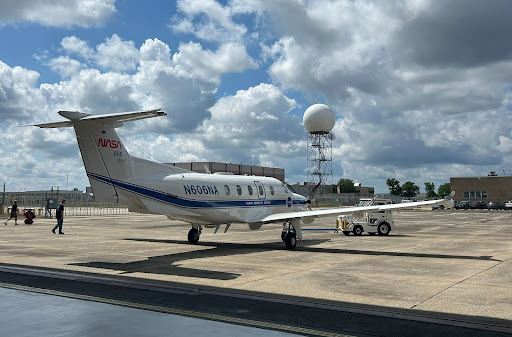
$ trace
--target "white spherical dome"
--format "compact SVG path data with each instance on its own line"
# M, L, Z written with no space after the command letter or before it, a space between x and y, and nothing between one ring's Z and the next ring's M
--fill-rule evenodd
M329 133L333 129L335 122L335 117L334 113L327 105L321 104L314 104L307 109L304 114L303 119L303 123L305 127L309 133Z

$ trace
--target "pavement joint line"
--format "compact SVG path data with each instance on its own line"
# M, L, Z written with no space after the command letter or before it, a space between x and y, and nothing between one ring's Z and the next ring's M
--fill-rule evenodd
M512 334L512 327L504 326L445 318L432 317L409 312L412 308L406 308L402 311L388 311L345 306L314 302L309 302L291 299L270 297L258 295L243 294L224 291L195 288L177 287L161 285L155 285L142 282L115 279L115 277L85 275L67 272L50 271L19 267L0 266L0 271L46 277L57 277L70 280L112 285L182 294L199 295L203 294L262 301L313 308L367 315L436 324L467 328L488 331L503 332ZM5 284L0 282L0 285Z
M216 314L205 313L196 311L159 306L113 299L108 299L100 297L87 295L82 295L54 290L10 284L0 282L0 287L16 290L63 297L68 298L121 306L150 311L160 312L169 314L216 321L227 323L264 329L281 331L291 333L327 337L356 337L352 335L342 334L306 328L291 326L275 323L233 317Z
M512 257L510 257L502 261L500 261L494 265L484 270L482 270L464 279L459 281L444 289L435 294L420 302L414 305L410 308L407 310L413 309L432 299L437 296L446 291L460 284L469 280L475 276L476 276L492 269L512 259Z

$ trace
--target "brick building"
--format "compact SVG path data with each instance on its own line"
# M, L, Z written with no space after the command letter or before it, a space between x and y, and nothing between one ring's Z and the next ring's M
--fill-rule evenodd
M450 178L450 186L452 191L455 191L454 200L460 201L464 200L471 201L481 201L485 202L494 201L499 201L504 202L512 199L512 176L506 176L488 175L490 176L476 177L460 177Z

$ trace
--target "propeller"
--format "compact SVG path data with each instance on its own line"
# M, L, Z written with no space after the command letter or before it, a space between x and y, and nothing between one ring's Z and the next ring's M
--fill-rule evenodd
M308 205L315 201L316 198L320 190L320 188L321 182L319 182L313 189L310 194L304 202L304 204L308 204Z

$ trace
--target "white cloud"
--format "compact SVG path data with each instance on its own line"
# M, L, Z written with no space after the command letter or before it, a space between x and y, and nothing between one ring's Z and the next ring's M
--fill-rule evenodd
M200 129L205 147L231 162L260 163L260 155L269 151L266 145L270 142L285 143L299 139L304 131L299 117L287 113L298 105L294 100L289 98L278 88L270 84L261 84L246 90L239 90L235 95L221 98L210 110L212 115L211 119L204 121Z
M305 152L304 131L299 117L288 113L298 104L289 98L278 88L270 84L261 84L246 90L237 91L236 95L223 97L210 108L211 118L204 120L197 132L174 135L171 140L168 136L151 137L144 139L137 138L137 146L145 149L153 156L164 162L197 161L220 161L259 165L275 165L279 167L286 163L303 162L303 158L297 155ZM153 119L158 123L164 123L167 118L159 120ZM142 155L134 148L129 148L137 155Z
M165 64L169 64L171 60L171 51L168 45L157 39L147 39L144 44L140 48L140 56L142 66L144 62L151 62L155 61L160 62Z
M60 74L62 78L70 77L78 73L81 67L81 63L76 60L72 59L67 56L60 56L50 60L49 59L48 64L52 70Z
M66 52L76 54L86 60L88 60L92 58L94 54L94 49L91 48L86 41L84 41L74 36L66 36L61 41L61 45Z
M28 70L18 66L11 68L0 60L0 117L2 121L20 119L26 118L30 116L32 107L36 104L40 103L41 96L35 88L39 76L39 72Z
M26 21L38 23L42 25L56 27L71 27L75 26L84 27L102 26L116 11L115 4L115 0L68 0L64 1L46 0L26 0L22 1L0 1L0 23L9 24Z
M249 56L244 46L238 43L228 43L221 45L217 51L213 52L209 50L203 50L201 44L190 42L186 44L180 44L178 53L173 56L173 61L177 66L187 70L196 78L201 80L207 83L211 83L210 91L219 86L221 80L220 76L225 73L242 72L249 69L256 69L257 66L253 59Z
M241 41L248 29L242 24L235 23L232 18L233 14L229 6L224 7L214 0L180 0L177 4L179 11L186 16L175 20L171 26L175 32L184 33L189 33L193 34L199 38L208 41L214 41L222 43L233 41Z
M135 46L133 41L122 41L120 37L115 33L111 38L106 39L106 42L97 46L96 63L102 67L102 68L117 71L126 71L135 69L139 59L139 50Z

